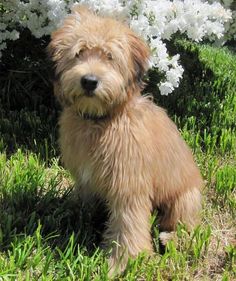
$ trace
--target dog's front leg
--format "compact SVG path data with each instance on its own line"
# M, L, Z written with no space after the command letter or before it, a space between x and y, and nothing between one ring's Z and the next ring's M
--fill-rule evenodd
M129 257L134 258L141 252L152 252L152 245L150 231L150 224L151 204L150 200L141 196L137 197L130 195L130 198L121 198L112 202L109 202L110 212L107 228L104 235L104 242L107 247L112 247L111 256L109 260L109 274L111 275L122 272L125 268Z

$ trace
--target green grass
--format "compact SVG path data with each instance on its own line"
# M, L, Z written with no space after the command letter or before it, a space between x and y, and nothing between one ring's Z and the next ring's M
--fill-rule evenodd
M1 88L0 125L0 280L108 280L108 267L105 253L99 248L106 216L104 208L97 203L98 213L94 206L85 206L80 202L71 204L70 195L73 183L68 172L61 167L57 146L57 112L55 104L43 91L51 95L50 83L47 72L43 76L39 70L47 67L43 64L21 65L21 69L13 70L17 63L4 61L7 70L0 76ZM164 254L160 254L155 213L151 219L155 254L152 258L142 255L135 260L130 260L125 272L116 280L236 280L236 274L236 143L236 71L235 66L236 56L225 49L218 49L204 45L200 46L181 41L175 41L173 49L182 53L182 62L186 70L184 79L178 90L170 96L166 97L155 96L156 101L166 108L179 127L183 136L192 149L206 183L203 202L202 223L189 235L183 226L179 226L176 239L168 244ZM157 92L152 79L157 79L156 72L151 72L147 92ZM35 93L31 98L25 93ZM21 100L24 96L26 101Z

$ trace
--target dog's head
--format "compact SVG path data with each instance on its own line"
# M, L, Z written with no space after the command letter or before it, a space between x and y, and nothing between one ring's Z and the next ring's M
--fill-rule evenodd
M133 95L139 93L142 86L142 78L148 67L149 49L145 43L126 26L119 22L109 18L102 18L95 15L83 7L76 7L64 22L63 26L52 34L52 38L48 48L51 58L55 63L55 93L63 104L73 107L78 113L96 116L102 116L108 114L112 109L125 103Z

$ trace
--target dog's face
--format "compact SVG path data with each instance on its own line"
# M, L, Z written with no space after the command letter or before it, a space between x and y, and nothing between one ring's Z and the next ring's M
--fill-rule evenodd
M64 25L52 34L52 39L48 49L52 59L56 64L56 70L55 92L62 104L73 107L78 113L96 116L101 116L107 114L116 107L123 104L134 94L140 93L141 81L143 76L148 66L149 50L145 43L138 37L126 26L114 20L107 18L101 18L93 14L84 8L77 7L69 17L64 21Z

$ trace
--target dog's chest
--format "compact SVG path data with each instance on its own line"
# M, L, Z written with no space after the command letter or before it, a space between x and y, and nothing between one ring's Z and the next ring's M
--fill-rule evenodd
M88 184L92 179L94 172L94 166L98 165L94 161L94 148L95 144L92 143L93 133L89 134L86 129L82 128L76 128L79 130L74 130L72 133L66 132L61 133L60 142L61 149L63 162L65 163L66 169L67 167L75 178L80 180L81 184ZM65 131L65 128L60 128L64 131Z
M130 185L131 181L133 186L137 186L140 173L145 170L142 163L145 163L144 156L149 154L144 151L143 154L139 145L141 142L137 134L140 130L134 129L126 118L126 122L121 122L121 119L109 124L97 125L92 123L80 122L74 118L63 115L60 122L60 143L63 161L72 174L75 178L78 184L84 186L90 190L101 193L105 196L109 196L109 192L115 189L123 189Z
M94 188L98 185L104 184L104 170L108 171L107 167L111 161L111 153L109 153L109 159L105 159L108 155L107 153L110 146L108 139L109 139L109 129L93 124L87 124L83 122L79 122L70 116L64 114L61 118L60 123L60 144L62 156L62 159L65 165L70 171L80 185L87 186L93 186Z

